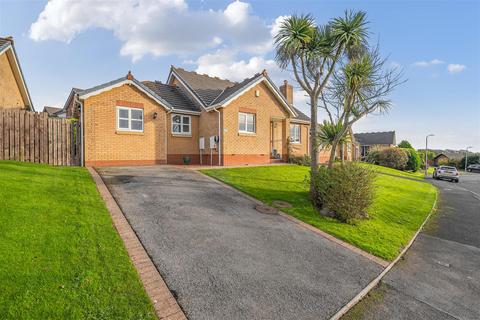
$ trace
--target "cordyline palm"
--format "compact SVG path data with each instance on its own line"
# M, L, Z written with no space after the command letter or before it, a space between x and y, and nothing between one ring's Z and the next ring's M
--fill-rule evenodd
M295 78L302 89L306 91L310 98L311 116L311 175L315 174L318 169L317 114L318 98L324 89L336 67L339 60L346 56L355 56L360 52L367 39L366 21L364 12L347 11L343 17L336 18L324 25L317 25L312 15L294 15L284 20L277 35L275 36L276 56L277 62L282 69L292 68ZM314 192L313 178L310 189L313 196Z
M329 167L333 166L337 147L343 144L343 140L354 123L366 115L375 112L384 113L391 107L391 101L385 98L400 82L401 73L396 72L396 69L384 71L383 67L386 61L381 59L377 49L370 51L364 49L349 57L347 63L337 70L332 79L332 84L327 88L326 96L330 97L329 102L337 113L338 117L336 123L338 129L331 145L329 163ZM323 108L330 114L328 104L322 94L322 100L325 102Z
M342 129L342 124L337 122L338 123L329 122L331 121L324 120L323 123L318 126L318 130L317 139L318 145L322 150L326 150L331 149L334 144L335 139ZM338 144L342 145L350 141L350 135L343 135Z

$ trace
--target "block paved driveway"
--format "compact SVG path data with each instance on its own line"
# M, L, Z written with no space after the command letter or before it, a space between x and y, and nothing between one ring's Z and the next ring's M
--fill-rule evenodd
M380 266L364 257L350 251L278 215L261 214L254 209L254 202L196 172L181 168L165 166L121 167L98 169L101 175L161 274L189 319L327 319L352 298L383 270Z

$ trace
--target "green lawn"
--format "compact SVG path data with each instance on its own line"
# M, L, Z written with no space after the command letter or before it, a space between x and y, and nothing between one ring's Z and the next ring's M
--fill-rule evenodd
M127 254L122 241L112 225L111 218L90 176L84 168L62 167L13 162L0 161L0 319L156 319L152 305Z
M393 175L397 176L410 178L423 180L425 177L424 170L420 170L416 172L408 171L402 171L390 168L377 165L369 164L361 162L360 165L367 166L371 168L374 171L378 173ZM429 167L428 169L428 173L430 177L433 172L434 168L433 167Z
M309 173L309 167L294 165L287 166L273 166L202 170L203 173L220 180L266 203L271 204L273 200L284 200L292 204L292 208L281 210L332 235L386 260L393 260L412 237L432 208L436 195L436 189L430 184L387 175L378 175L375 182L377 188L375 200L369 211L370 219L359 221L352 225L338 222L334 219L321 216L312 206L308 194L308 186L305 180ZM404 174L397 171L399 175Z

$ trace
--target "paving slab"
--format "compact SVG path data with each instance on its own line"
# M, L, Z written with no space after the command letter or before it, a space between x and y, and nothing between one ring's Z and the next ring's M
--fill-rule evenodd
M119 167L98 169L101 175L165 281L189 319L327 319L351 299L382 271L382 267L366 258L326 239L278 215L258 213L255 209L255 203L236 192L220 185L199 173L182 168L165 166L146 167Z

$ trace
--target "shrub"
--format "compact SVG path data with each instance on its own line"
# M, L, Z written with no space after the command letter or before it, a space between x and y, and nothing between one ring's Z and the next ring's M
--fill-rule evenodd
M375 174L369 169L352 162L336 165L331 169L321 166L318 172L314 177L315 195L316 199L312 199L317 208L343 222L351 223L355 219L364 218L368 217L367 211L368 207L372 204L374 196L374 182ZM320 203L322 208L317 207Z
M398 145L399 148L409 149L413 149L412 145L406 140L402 140Z
M300 156L291 156L293 155L289 156L288 161L289 163L296 164L304 166L310 166L311 160L310 156L306 155Z
M421 162L420 156L419 156L417 151L415 149L409 148L410 149L401 148L406 152L408 156L408 160L406 165L406 169L409 170L413 171L415 172L419 170Z
M366 160L368 162L387 167L393 168L399 170L405 170L407 166L408 160L409 159L408 152L401 148L390 147L392 148L377 149L373 150L367 155Z

